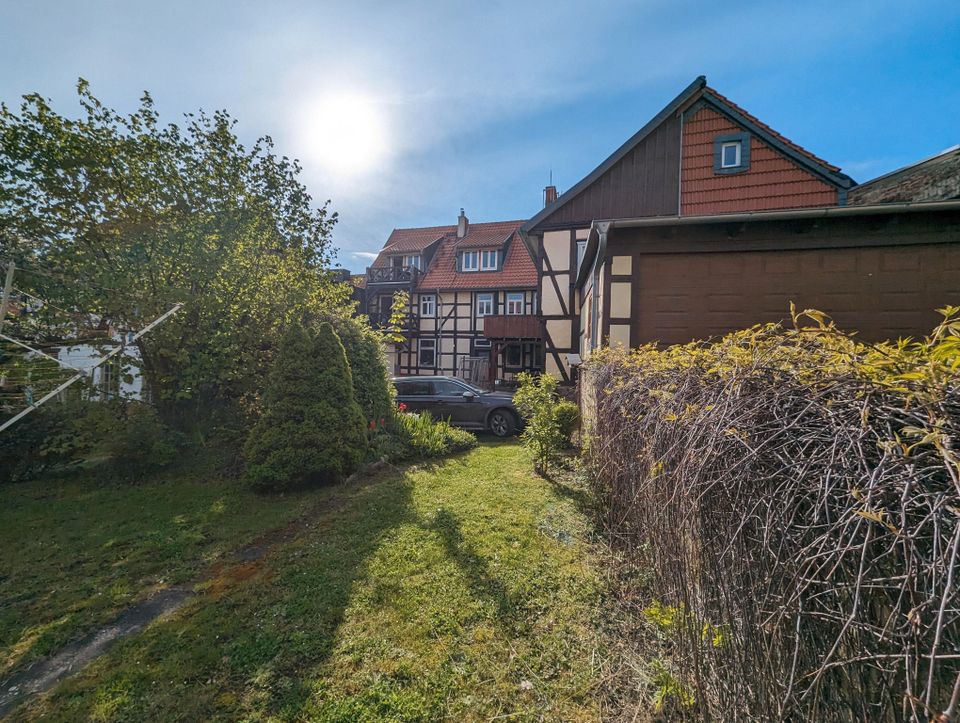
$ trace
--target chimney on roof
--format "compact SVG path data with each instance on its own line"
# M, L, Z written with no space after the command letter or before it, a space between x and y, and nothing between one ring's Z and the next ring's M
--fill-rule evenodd
M550 206L552 204L556 201L558 195L556 186L552 185L549 185L544 188L544 207Z
M465 215L464 210L462 207L458 218L457 233L457 239L462 239L467 235L469 222L468 218Z

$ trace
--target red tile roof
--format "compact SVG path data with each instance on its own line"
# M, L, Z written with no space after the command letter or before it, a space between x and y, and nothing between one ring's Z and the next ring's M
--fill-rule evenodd
M471 225L465 238L458 241L455 227L445 236L425 273L418 282L418 289L431 289L530 288L535 288L538 281L536 268L517 230L522 225L523 221L514 221ZM457 272L457 252L466 248L470 249L502 247L507 242L507 253L500 271L490 272Z
M448 233L456 231L456 226L437 226L418 228L396 229L392 231L378 257L371 266L378 267L388 265L387 257L392 254L403 253L412 253L421 251Z
M492 222L468 225L467 235L456 243L459 249L472 249L500 247L509 239L524 222L522 219L518 221ZM453 232L457 231L454 226Z
M714 89L708 86L703 89L704 91L711 94L723 103L726 104L784 144L813 161L833 171L840 172L840 167L831 164L785 137Z
M423 289L492 288L506 288L537 287L538 279L536 268L524 244L517 231L524 220L468 224L467 236L457 240L457 225L401 229L394 229L372 267L381 267L390 264L389 256L400 253L409 254L422 251L439 239L440 244L424 273L420 277L417 287ZM507 245L507 253L501 270L494 272L457 272L457 252L464 249L501 248Z

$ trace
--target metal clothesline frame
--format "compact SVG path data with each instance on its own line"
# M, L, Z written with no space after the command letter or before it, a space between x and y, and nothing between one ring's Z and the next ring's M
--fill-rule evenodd
M76 374L40 399L26 408L16 415L0 425L0 432L2 432L48 401L54 398L77 381L84 378L95 369L121 352L130 343L134 342L161 324L183 307L183 303L178 303L166 312L138 332L125 343L122 343L97 360L94 364L81 370ZM0 334L9 340L19 344L17 341Z

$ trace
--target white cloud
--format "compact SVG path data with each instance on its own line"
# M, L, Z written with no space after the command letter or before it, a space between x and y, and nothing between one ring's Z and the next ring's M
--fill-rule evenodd
M369 260L371 261L376 259L379 254L376 252L368 252L360 251L358 252L351 252L350 255L351 256L358 259Z

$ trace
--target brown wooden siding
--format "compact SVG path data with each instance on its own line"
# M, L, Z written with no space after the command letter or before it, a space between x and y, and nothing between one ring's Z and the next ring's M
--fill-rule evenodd
M838 205L838 193L835 187L823 181L756 137L751 135L749 170L735 174L717 174L714 169L714 140L720 135L742 132L744 130L710 107L703 107L684 119L681 205L682 215L696 215Z
M948 304L960 304L960 214L954 213L916 217L845 219L812 227L802 223L752 224L738 231L720 225L681 229L620 229L611 240L609 254L631 254L633 287L631 341L634 346L651 341L672 344L715 336L758 323L787 320L791 301L800 309L815 308L827 313L844 329L858 332L865 342L928 334L940 318L935 310Z
M594 219L600 219L665 215L676 215L678 209L680 130L679 117L671 117L663 123L591 185L539 224L537 230L551 228L569 228L589 226Z
M493 315L484 317L484 327L483 334L488 339L497 339L501 340L516 339L539 340L542 336L542 325L539 317L532 315Z

